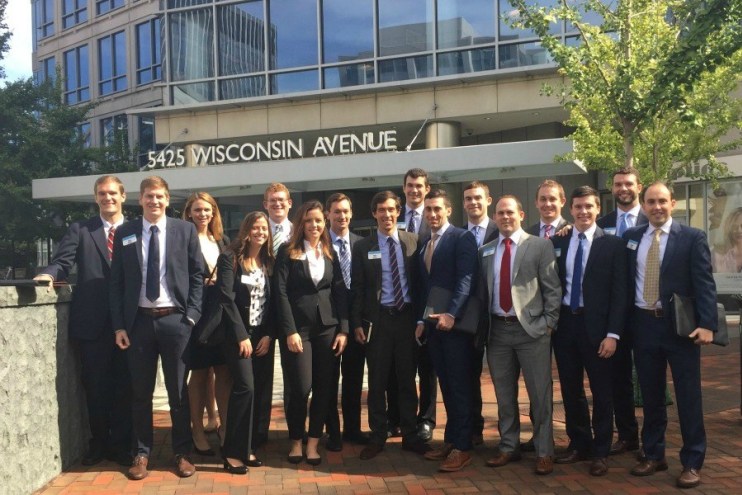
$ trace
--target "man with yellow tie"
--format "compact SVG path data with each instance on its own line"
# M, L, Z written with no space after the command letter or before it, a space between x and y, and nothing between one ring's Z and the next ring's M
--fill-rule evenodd
M673 378L683 443L679 454L683 469L676 483L681 489L698 486L706 449L706 437L704 428L700 372L700 346L710 344L718 325L716 307L716 289L712 274L709 246L705 234L701 231L675 222L671 215L676 203L671 188L661 182L654 182L643 192L642 208L650 224L628 230L623 237L627 241L629 276L633 281L633 305L627 330L632 334L635 363L644 402L644 421L642 429L642 440L645 458L630 471L634 476L647 476L669 468L665 458L665 435L667 420L664 390L666 385L666 369L669 362ZM686 338L677 336L671 317L673 293L694 298L698 327Z

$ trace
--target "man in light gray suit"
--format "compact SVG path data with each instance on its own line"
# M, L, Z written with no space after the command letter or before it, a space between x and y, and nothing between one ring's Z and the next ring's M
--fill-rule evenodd
M486 462L489 467L498 467L520 459L520 428L518 402L518 376L522 370L533 414L534 442L537 458L535 469L536 474L544 475L553 472L553 455L551 345L551 335L556 327L559 314L562 291L556 267L553 245L547 240L526 233L521 227L524 214L521 203L515 196L505 195L498 200L495 211L495 221L499 230L499 237L479 248L480 273L479 290L483 311L487 311L490 325L487 356L498 404L499 426L501 440L497 455Z

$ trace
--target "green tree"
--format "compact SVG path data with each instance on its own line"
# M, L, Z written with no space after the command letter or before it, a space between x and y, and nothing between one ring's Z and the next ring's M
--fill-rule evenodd
M530 29L538 35L565 77L565 84L558 86L544 86L543 93L557 95L570 114L566 124L574 130L570 137L575 142L575 151L562 159L579 159L590 169L610 171L625 165L637 166L645 181L686 177L714 180L728 173L726 166L717 159L717 154L739 147L742 141L736 132L742 125L742 101L733 94L740 86L742 70L742 0L553 0L546 8L525 0L509 0L518 12L511 18L512 24ZM559 38L548 34L549 23L566 21L567 29L579 34L579 43L567 45Z
M7 0L0 0L0 61L2 61L5 53L9 50L9 43L11 34L5 21L5 14L7 6ZM0 64L0 79L4 79L5 75L4 68Z

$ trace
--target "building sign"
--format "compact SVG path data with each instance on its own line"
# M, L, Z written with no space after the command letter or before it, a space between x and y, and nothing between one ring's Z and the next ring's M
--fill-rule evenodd
M396 130L373 132L337 134L329 136L321 136L311 142L302 138L294 139L279 139L253 143L209 145L210 146L190 145L180 148L149 152L147 168L160 168L183 167L188 163L194 166L205 166L252 162L320 157L396 150Z

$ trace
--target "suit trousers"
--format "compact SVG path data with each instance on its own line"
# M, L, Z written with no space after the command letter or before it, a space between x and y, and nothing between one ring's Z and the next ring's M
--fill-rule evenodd
M418 415L417 420L418 424L428 423L433 429L436 425L436 412L437 402L438 380L435 368L431 360L431 355L427 343L417 348L418 353L417 360L417 371L419 378L420 394Z
M533 415L533 438L537 457L553 456L553 426L552 422L553 404L553 388L551 364L551 337L544 335L535 339L528 334L519 323L510 323L492 319L487 352L488 363L495 390L498 407L499 428L501 437L500 450L507 453L513 452L519 449L520 441L520 425L518 399L518 377L522 371Z
M370 442L382 446L387 440L388 423L386 394L391 375L394 374L396 387L394 394L397 399L397 415L405 442L416 442L416 415L418 400L415 378L416 369L415 364L416 345L414 335L415 324L413 311L409 307L401 312L381 308L379 320L374 327L369 341L366 346L366 356L368 364L368 415L371 432ZM394 406L390 402L389 409Z
M343 432L352 434L361 432L360 418L361 414L360 404L362 392L363 378L365 363L365 348L349 335L346 347L338 362L333 374L332 391L334 392L326 421L326 428L330 437L340 437L340 423L338 409L338 390L342 374L342 396L341 401L343 420Z
M271 339L271 343L267 353L262 356L251 356L252 372L254 380L254 393L252 445L253 451L265 444L267 440L271 417L273 393L275 346L275 339Z
M76 339L81 359L81 378L85 390L89 424L91 433L90 451L111 454L131 453L132 427L131 383L126 352L118 348L109 322L106 327L107 331L102 332L96 340L88 340Z
M444 438L444 442L452 445L458 450L467 451L472 449L472 421L471 362L473 342L473 335L451 330L447 331L437 330L433 324L427 322L428 346L432 363L435 368L442 394L447 416Z
M669 317L659 318L637 308L633 308L630 326L634 347L635 363L643 399L644 422L642 428L642 442L644 451L648 459L659 460L665 457L665 434L667 426L667 413L665 400L666 372L668 362L673 378L680 426L683 445L680 451L680 459L684 467L700 469L704 462L706 450L706 438L703 417L700 364L700 347L690 339L678 337Z
M339 389L341 366L340 360L342 357L336 360L332 373L331 390L330 406L328 407L327 416L325 420L325 425L326 431L329 437L335 439L340 439L340 421L338 407ZM352 340L349 335L348 342Z
M293 440L301 440L304 434L307 415L307 407L310 391L313 397L309 409L309 425L308 436L314 438L321 438L332 394L330 384L333 377L333 371L338 361L331 347L336 334L336 325L325 327L315 327L308 331L300 333L304 352L295 353L287 350L284 359L286 378L290 388L289 403L287 407L287 420L289 432L289 437Z
M612 385L615 426L618 435L618 439L629 442L638 441L639 437L638 430L638 423L635 410L634 397L632 345L626 331L618 343L613 359L613 381Z
M240 356L238 344L234 342L227 342L222 345L222 350L233 381L228 406L226 430L222 453L224 457L246 460L253 451L254 380L252 359Z
M482 410L483 404L482 400L481 379L481 375L483 370L484 346L480 348L472 345L471 370L471 409L472 433L478 435L482 435L484 428L484 418L482 414Z
M132 387L132 409L133 431L135 439L135 455L143 455L149 457L153 444L153 419L152 402L156 379L158 355L161 358L172 424L172 448L174 454L190 454L192 447L192 437L190 419L189 398L187 387L190 353L189 349L191 326L183 314L177 313L157 318L146 315L139 311L136 316L130 335L130 347L127 351Z
M559 321L559 328L552 338L553 346L559 377L566 418L566 430L570 440L570 447L586 456L590 455L595 458L604 458L609 455L612 437L612 358L606 359L598 356L598 347L591 340L586 327L584 314L574 315L569 307L562 306ZM588 403L584 391L584 375L586 371L593 399L592 426Z

